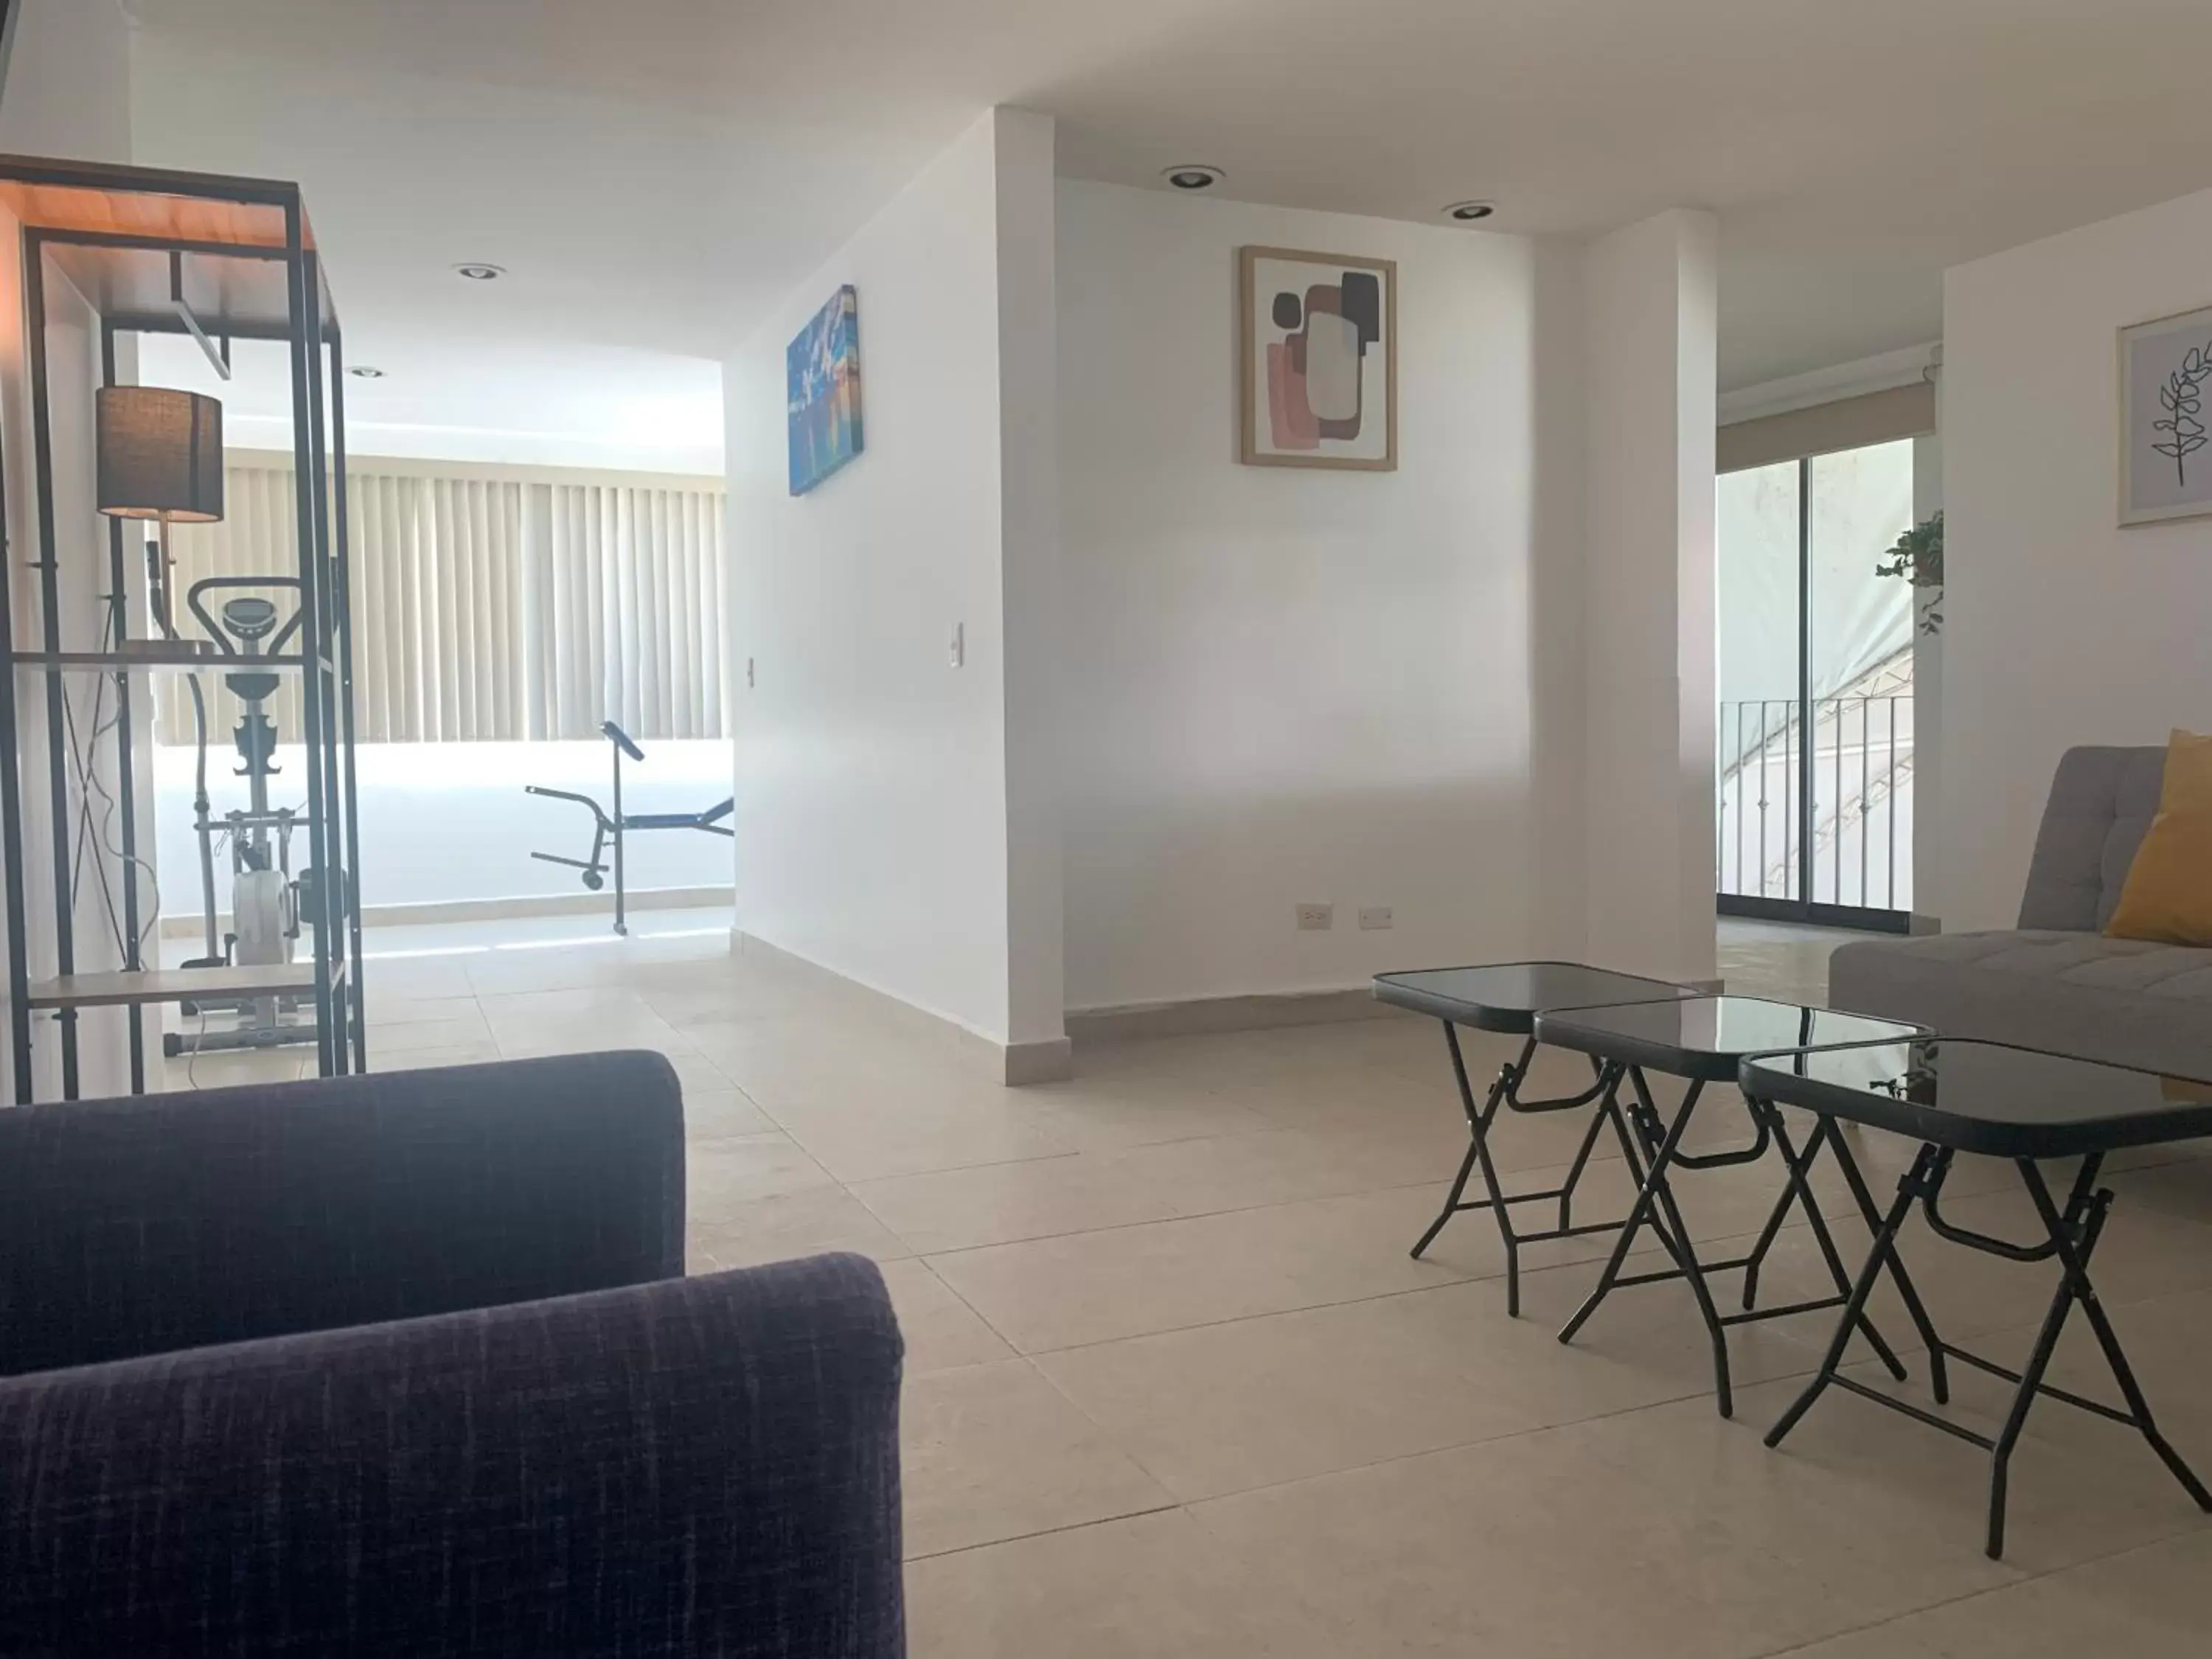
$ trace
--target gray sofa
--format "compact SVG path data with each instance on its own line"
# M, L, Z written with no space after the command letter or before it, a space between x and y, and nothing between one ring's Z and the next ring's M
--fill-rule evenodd
M1947 1035L2002 1041L2197 1078L2212 1077L2212 951L2106 938L2102 933L2160 800L2165 748L2087 747L2069 750L2060 761L2045 812L2015 930L1854 942L1837 949L1831 961L1830 1003L1838 1008L1924 1023Z

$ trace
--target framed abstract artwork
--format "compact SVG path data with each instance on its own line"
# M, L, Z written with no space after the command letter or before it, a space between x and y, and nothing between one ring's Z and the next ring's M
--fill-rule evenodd
M794 497L807 493L860 454L864 445L856 289L846 284L818 311L787 347L789 493Z
M1376 471L1395 470L1397 464L1396 266L1394 261L1248 246L1239 252L1239 375L1243 462L1248 465Z
M2118 332L2120 463L2118 522L2123 526L2212 514L2212 307L2123 327Z

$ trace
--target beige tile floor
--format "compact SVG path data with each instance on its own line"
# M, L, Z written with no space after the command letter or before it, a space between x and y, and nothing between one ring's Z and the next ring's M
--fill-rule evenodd
M1717 926L1719 973L1730 989L1814 1003L1825 1002L1829 955L1839 944L1863 935L1837 929L1739 918L1723 918Z
M1736 1333L1737 1420L1717 1418L1704 1337L1676 1286L1623 1291L1568 1349L1553 1334L1591 1283L1603 1239L1531 1249L1521 1320L1504 1316L1500 1249L1485 1217L1461 1218L1422 1263L1407 1259L1464 1143L1440 1040L1427 1023L1400 1019L1105 1046L1082 1052L1072 1082L1012 1092L980 1078L957 1051L728 955L715 917L646 917L635 939L601 943L574 921L502 930L503 950L467 928L373 935L372 949L432 951L370 963L374 1063L386 1068L634 1044L670 1054L686 1081L694 1271L844 1248L881 1261L910 1345L904 1408L908 1606L916 1659L1121 1659L1121 1656L1822 1656L1824 1659L2200 1655L2212 1650L2212 1529L2127 1431L2045 1407L2015 1462L2010 1554L1996 1565L1980 1553L1984 1467L1972 1449L1844 1396L1823 1402L1780 1453L1759 1439L1816 1363L1828 1328L1819 1315ZM2166 1155L2110 1177L2121 1196L2097 1265L2111 1311L2177 1444L2212 1471L2212 1160ZM1996 1351L2026 1347L2049 1276L1939 1247L1919 1234L1909 1256L1942 1324ZM1814 995L1829 940L1752 934L1723 947L1734 989ZM1759 1170L1686 1178L1685 1196L1701 1237L1740 1237L1757 1227L1775 1183ZM1532 1184L1572 1154L1577 1124L1536 1119L1509 1126L1500 1156ZM2005 1170L1962 1167L1954 1212L1971 1225L2019 1224ZM1778 1297L1817 1290L1818 1259L1802 1225L1787 1230L1769 1279ZM200 1083L298 1069L289 1057L203 1061ZM2098 1391L2096 1354L2075 1330L2060 1356L2063 1380ZM1870 1134L1860 1150L1878 1185L1893 1179L1910 1149ZM1970 1377L1954 1410L1986 1425L1999 1397ZM1623 1202L1621 1165L1593 1165L1592 1203ZM1471 1058L1487 1073L1507 1051L1474 1038Z

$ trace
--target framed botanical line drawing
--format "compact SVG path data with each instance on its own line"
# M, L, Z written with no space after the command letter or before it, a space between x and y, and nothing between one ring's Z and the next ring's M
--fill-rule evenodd
M2124 526L2212 514L2212 307L2124 327L2118 332L2120 463L2118 523Z
M1248 246L1239 250L1238 369L1243 463L1257 465L1389 471L1397 467L1396 264L1394 261Z

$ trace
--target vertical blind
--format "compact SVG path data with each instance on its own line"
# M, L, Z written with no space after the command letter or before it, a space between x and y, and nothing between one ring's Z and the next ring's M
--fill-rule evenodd
M349 473L356 730L361 741L429 742L588 738L610 718L641 739L714 738L726 734L729 649L721 491L714 489L499 477L446 477L355 470ZM226 520L173 531L175 605L180 632L202 632L184 605L191 584L204 577L296 573L295 480L289 470L240 465L228 471ZM169 744L192 740L192 707L181 682L161 676L160 738ZM268 708L286 742L302 730L297 677L290 674ZM237 722L237 705L215 673L201 676L216 738ZM298 598L290 589L214 589L202 601L211 614L240 593L264 592L289 618Z

